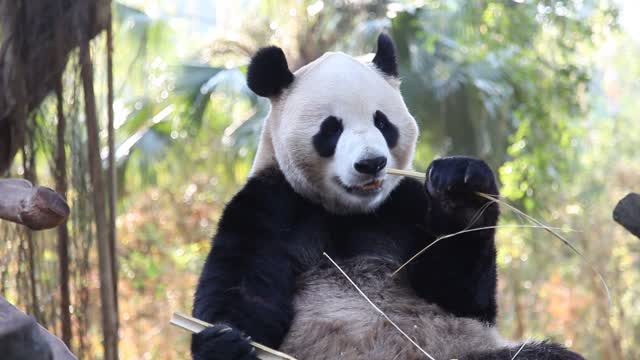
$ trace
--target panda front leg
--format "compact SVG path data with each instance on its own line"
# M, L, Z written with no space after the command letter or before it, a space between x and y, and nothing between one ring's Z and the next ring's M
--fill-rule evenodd
M191 350L193 360L258 360L255 351L249 339L273 348L278 348L289 329L293 316L292 301L295 289L295 275L289 252L286 231L292 209L288 200L290 196L288 190L279 185L279 178L266 175L251 180L227 205L219 223L212 247L201 273L194 300L193 316L216 325L193 336Z
M258 241L271 242L269 234L262 228L244 224L244 230L237 229L229 220L234 215L228 210L221 228L215 238L213 247L207 259L199 281L194 300L193 313L195 317L216 325L192 336L191 348L193 360L257 360L255 349L249 342L252 340L273 348L278 348L287 332L293 317L292 300L294 289L292 269L283 249L259 245ZM263 231L262 237L254 231Z
M460 359L463 360L510 360L514 359L521 360L585 360L582 356L569 350L562 346L548 341L529 343L523 345L491 351L470 354Z
M442 240L430 248L408 266L409 280L416 293L425 299L458 316L474 318L490 324L494 324L496 315L496 255L494 240L495 229L486 229L462 234ZM494 226L497 222L499 213L498 204L487 204L488 200L478 196L476 192L498 195L498 189L494 174L485 161L469 157L448 157L434 160L427 170L425 189L427 193L428 209L424 234L417 236L415 246L407 256L411 256L425 247L425 240L432 243L437 237L469 229Z

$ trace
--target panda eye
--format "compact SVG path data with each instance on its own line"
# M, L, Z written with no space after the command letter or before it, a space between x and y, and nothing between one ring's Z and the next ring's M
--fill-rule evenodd
M380 111L376 111L374 115L374 124L379 130L383 130L389 125L389 121L386 116L385 114Z
M341 120L333 116L329 116L331 117L326 118L321 125L321 126L320 130L323 135L327 135L328 136L337 134L341 132L343 128L342 125Z

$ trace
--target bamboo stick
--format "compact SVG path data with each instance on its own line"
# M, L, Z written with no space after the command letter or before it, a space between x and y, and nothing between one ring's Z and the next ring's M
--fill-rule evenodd
M388 174L393 175L409 177L419 180L423 181L426 179L426 175L423 173L410 170L405 170L390 168L388 168L387 171Z
M194 333L198 333L209 327L213 326L213 325L198 319L175 311L169 323L175 326ZM252 341L251 345L255 347L259 358L263 360L297 360L294 357L270 348L266 346Z

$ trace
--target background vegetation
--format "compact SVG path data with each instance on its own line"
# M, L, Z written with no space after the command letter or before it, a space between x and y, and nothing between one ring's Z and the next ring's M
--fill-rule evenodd
M125 0L113 2L113 77L117 218L116 258L118 269L119 354L122 359L188 359L188 335L167 325L171 311L189 311L197 278L223 205L245 181L268 104L247 90L244 76L250 55L261 46L274 43L284 48L294 69L331 49L359 55L373 51L377 33L387 30L397 42L403 93L422 130L414 168L424 170L434 157L449 154L470 154L486 158L498 172L503 194L514 204L551 224L579 230L568 235L608 281L613 297L610 305L589 266L555 239L536 230L510 228L499 231L500 302L500 331L510 338L554 338L593 359L640 359L640 242L610 219L617 200L640 184L640 148L638 144L640 104L640 28L633 23L640 11L633 1L579 0L434 0L393 2L284 0L208 1L167 1ZM69 125L64 134L72 218L69 223L70 289L71 347L81 359L101 358L100 286L94 214L85 131L86 116L78 53L72 50L62 80L65 87L62 102ZM62 331L58 245L55 230L32 234L8 223L0 223L0 277L1 293L59 335ZM55 183L56 95L51 94L29 114L27 141L13 162L8 176L34 176L41 185ZM101 129L107 129L107 52L103 32L91 41L98 118ZM520 219L505 211L504 223L520 223ZM99 138L106 147L108 131L102 131ZM107 169L107 150L102 151L103 167Z

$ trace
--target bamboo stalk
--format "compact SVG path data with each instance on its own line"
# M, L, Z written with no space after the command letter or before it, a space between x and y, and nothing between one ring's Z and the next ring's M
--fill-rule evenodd
M58 238L57 248L59 268L60 284L60 310L62 341L71 349L72 330L70 306L71 305L69 284L70 280L69 267L69 231L65 222L57 226ZM64 200L66 199L68 186L67 179L67 171L65 141L66 125L66 119L63 106L64 105L62 81L60 77L56 82L55 91L57 102L57 134L55 164L56 190Z
M213 326L213 325L196 318L180 313L174 312L172 317L169 323L175 326L194 333L198 333L209 327ZM251 341L251 345L255 347L259 358L263 360L297 360L294 357L270 348L264 345Z
M115 301L116 297L113 280L112 257L111 248L108 237L108 226L106 212L106 205L104 177L100 155L100 133L96 107L96 101L94 89L93 64L90 49L90 40L82 30L89 26L85 21L78 29L82 39L79 50L80 68L80 74L83 86L85 118L87 137L87 143L89 159L89 172L92 188L98 255L98 265L99 271L102 324L104 340L103 344L104 360L118 360L118 334L117 330L118 316ZM91 18L87 15L86 19Z
M115 160L115 138L114 115L113 64L113 32L112 25L113 21L111 7L108 7L108 21L106 31L107 65L107 111L108 159L107 184L108 190L107 194L108 198L108 238L112 256L112 276L115 299L114 300L116 313L118 313L118 264L117 260L116 231L116 199L117 195L116 182L117 178ZM119 327L119 319L116 317L116 331Z

